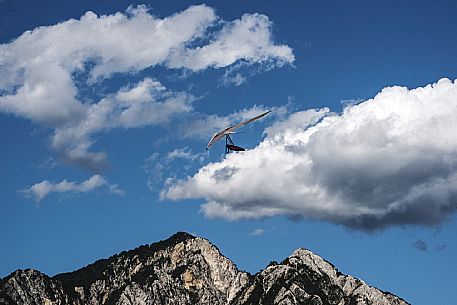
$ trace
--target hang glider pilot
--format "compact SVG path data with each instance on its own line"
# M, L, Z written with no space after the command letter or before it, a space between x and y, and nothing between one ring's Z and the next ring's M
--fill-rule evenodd
M226 140L225 151L226 154L231 152L232 151L244 151L246 150L242 147L238 146L234 144L232 138L231 140L230 134L234 134L236 129L240 128L240 127L259 119L271 112L272 111L266 111L266 112L247 120L235 125L229 127L214 134L207 146L206 149L207 150L213 146L214 144L225 136Z

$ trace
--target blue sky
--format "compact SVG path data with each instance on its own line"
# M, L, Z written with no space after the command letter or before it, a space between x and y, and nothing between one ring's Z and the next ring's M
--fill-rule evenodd
M450 304L457 296L454 287L457 221L456 217L457 171L456 115L457 79L457 5L453 2L397 1L225 1L115 1L5 1L0 1L0 242L0 278L19 268L36 268L50 275L76 269L95 260L143 244L164 239L180 229L209 239L241 268L254 273L273 260L281 261L298 247L305 247L334 263L342 272L363 278L368 284L393 292L413 304ZM222 158L222 143L205 154L204 149L213 132L270 108L273 113L235 135L235 143L250 149L245 153Z

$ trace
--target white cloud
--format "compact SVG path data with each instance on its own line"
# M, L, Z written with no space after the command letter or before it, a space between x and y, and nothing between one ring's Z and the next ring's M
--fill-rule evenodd
M80 183L75 182L71 182L64 180L58 183L54 183L47 180L37 183L26 189L21 191L25 196L35 199L36 201L40 201L49 195L53 193L57 193L61 194L66 193L71 193L75 194L91 192L92 191L104 187L111 193L118 195L123 195L125 191L119 189L117 185L108 183L102 176L98 175L94 175L86 180Z
M251 236L258 236L263 235L265 231L262 229L258 228L248 234Z
M225 85L232 85L239 86L245 83L246 83L247 80L245 76L243 76L238 72L236 73L224 73L223 79L222 80L222 84Z
M352 106L360 103L364 101L364 99L359 98L356 98L352 99L346 99L340 100L340 104L344 106L342 107L351 106Z
M70 163L75 164L95 172L100 172L106 165L106 154L102 152L90 152L89 150L92 144L91 135L97 132L106 131L113 128L133 128L148 125L156 125L168 123L176 116L193 110L191 103L195 98L185 93L175 93L168 91L161 83L146 77L144 80L134 86L122 88L115 94L107 96L97 103L88 106L86 116L78 122L56 128L52 137L51 147L59 153L62 159Z
M185 48L177 49L170 59L169 63L170 67L184 67L194 70L200 70L209 67L214 67L218 68L228 66L240 60L244 60L251 63L269 63L280 66L286 63L291 63L295 60L290 47L283 45L274 45L272 41L271 28L271 23L266 15L258 14L244 14L241 19L226 23L215 39L207 45L191 49Z
M115 73L133 73L159 65L169 69L186 69L198 71L208 68L223 68L241 61L251 64L269 64L277 67L294 61L292 49L287 46L273 44L271 33L271 23L266 16L258 14L246 14L241 19L230 22L220 20L212 8L205 5L197 5L162 19L150 15L145 6L131 7L124 13L119 12L111 15L98 16L92 12L87 12L78 20L72 19L50 26L42 26L26 32L11 42L0 45L0 112L13 114L53 128L52 146L65 161L77 164L96 172L101 170L106 164L106 154L102 152L91 152L91 134L113 128L133 128L146 125L164 124L178 114L192 111L192 94L171 92L159 82L149 77L134 86L122 88L118 93L93 101L80 101L81 86L90 86L101 80L109 78ZM88 75L86 80L77 79L79 74ZM214 34L215 24L221 24L220 30Z
M149 14L143 6L131 10L126 14L119 13L100 17L89 11L79 20L72 19L52 26L39 27L31 31L27 31L14 41L0 46L0 58L1 74L0 89L8 91L0 98L0 110L16 114L32 120L54 126L85 116L86 106L75 98L77 91L71 73L85 69L85 63L93 62L94 66L90 72L90 79L94 81L100 78L105 78L116 72L138 71L167 61L172 50L202 35L204 31L216 18L213 10L205 5L192 7L182 12L163 19L158 19Z
M283 122L275 123L268 130L266 139L255 148L244 152L228 155L225 160L204 166L195 175L184 180L171 181L162 192L163 198L174 200L194 198L203 198L207 201L201 209L209 217L220 217L231 220L279 215L296 216L321 220L344 225L356 229L369 231L396 225L423 225L432 226L442 223L457 208L457 104L457 83L443 78L438 83L410 90L403 87L387 87L373 98L362 103L346 107L338 116L327 109L306 111L293 114Z
M172 161L176 159L181 159L193 161L200 158L204 155L201 153L193 154L191 150L187 147L176 149L175 149L167 154L166 159L171 162Z
M324 109L314 110L314 109L303 111L295 112L289 115L287 119L281 120L276 122L267 128L266 128L265 132L271 137L278 135L280 136L286 129L288 132L292 132L299 131L305 129L310 126L314 125L321 119L325 116L331 114L329 108L322 108Z

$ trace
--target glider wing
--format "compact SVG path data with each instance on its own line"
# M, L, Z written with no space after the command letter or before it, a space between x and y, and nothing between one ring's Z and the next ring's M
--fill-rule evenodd
M238 129L238 128L256 120L261 118L271 112L272 111L267 111L257 116L247 120L235 125L229 127L225 129L214 134L207 146L206 149L208 149L212 146L218 141L228 134L234 133L234 130Z

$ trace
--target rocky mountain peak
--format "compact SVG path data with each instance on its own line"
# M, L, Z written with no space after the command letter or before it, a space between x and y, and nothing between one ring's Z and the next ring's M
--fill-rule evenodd
M226 301L247 276L239 272L235 264L221 254L219 250L206 239L196 237L184 232L179 232L167 239L150 245L145 245L129 251L125 251L108 259L100 260L95 263L73 272L58 275L53 278L62 283L67 291L72 291L74 297L90 304L111 304L117 300L142 300L152 292L154 304L161 303L163 299L174 300L172 304L190 304L200 299L204 299L218 305L221 300Z
M61 283L53 280L46 275L38 271L30 269L24 270L17 270L5 278L0 281L0 304L27 304L36 305L43 304L47 305L54 304L62 304L71 303L70 299L64 290Z
M299 248L292 253L288 258L288 264L293 265L295 260L300 261L300 264L303 264L309 267L313 271L321 274L325 274L331 278L336 279L340 273L335 267L335 266L321 257L315 254L309 250L303 248Z
M310 251L302 248L298 249L282 262L273 264L253 276L247 273L239 271L235 264L221 254L218 248L204 238L196 237L184 232L179 232L165 240L114 255L107 259L103 259L78 270L49 277L35 270L18 270L0 281L0 304L11 305L16 304L33 305L37 304L102 305L183 304L225 304L229 305L250 304L304 304L367 305L408 304L400 298L367 285L362 281L340 273L333 265Z

